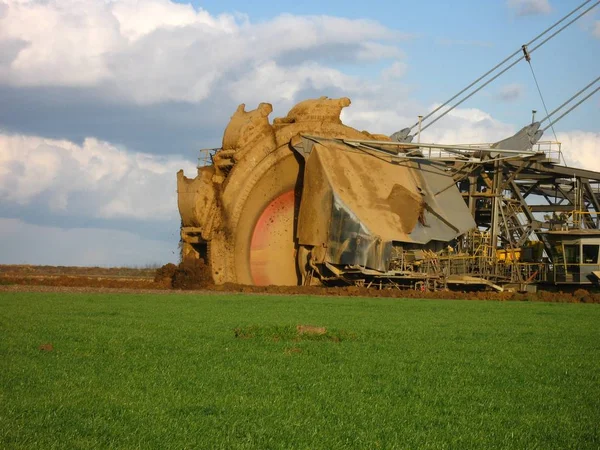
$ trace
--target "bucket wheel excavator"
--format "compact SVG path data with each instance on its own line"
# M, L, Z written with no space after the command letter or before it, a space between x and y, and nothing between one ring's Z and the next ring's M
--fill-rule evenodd
M362 132L343 124L340 119L341 109L351 104L349 98L333 99L324 97L298 103L286 116L269 122L270 104L262 103L256 110L246 111L244 104L238 107L224 133L222 147L212 154L211 164L199 167L197 176L191 179L178 172L178 205L182 220L181 237L183 258L202 258L209 264L215 284L232 283L255 285L293 285L339 281L347 276L390 275L394 265L394 256L398 246L434 246L451 240L474 226L474 222L452 178L434 166L397 158L398 149L386 148L389 137ZM377 148L369 145L370 141L377 143Z
M262 102L256 110L246 111L243 104L238 107L225 130L221 147L210 153L210 160L199 167L195 179L178 172L178 204L181 217L181 258L202 259L208 264L214 282L254 285L347 284L362 286L425 289L470 285L501 290L501 284L517 283L521 287L535 280L585 283L590 271L600 279L600 259L588 249L600 244L600 173L560 166L560 142L538 142L544 132L599 90L600 76L540 120L527 126L513 136L495 143L479 146L411 143L414 138L522 60L528 63L537 86L530 55L599 4L584 2L480 77L412 125L389 137L356 130L340 122L341 109L350 105L349 98L331 99L324 97L300 102L284 117L268 121L273 106ZM554 217L542 220L536 212L567 213L573 218L570 226L562 219L562 230L556 230ZM576 248L580 243L591 263L582 269L564 256L568 250L578 262ZM574 244L570 243L578 234L586 235ZM558 158L551 150L558 144ZM529 205L526 200L531 195L535 204ZM550 262L543 260L542 246ZM530 238L537 233L542 242Z

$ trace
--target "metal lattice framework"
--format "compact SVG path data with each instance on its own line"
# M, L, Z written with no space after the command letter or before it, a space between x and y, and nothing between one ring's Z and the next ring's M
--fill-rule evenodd
M468 273L500 283L527 283L547 280L545 273L552 267L552 248L546 237L546 232L600 232L600 172L561 165L563 159L560 142L539 142L530 150L501 149L495 144L454 145L361 141L344 141L356 147L396 154L399 159L426 159L435 162L451 173L477 225L477 229L466 234L456 247L461 255L468 254L466 266L460 260L461 256L447 256L446 273ZM536 242L544 248L546 257L543 262L527 263L519 256L522 249Z

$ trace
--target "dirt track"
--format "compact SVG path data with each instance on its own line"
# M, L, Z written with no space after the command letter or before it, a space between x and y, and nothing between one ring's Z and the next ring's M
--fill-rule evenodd
M352 296L384 298L457 299L507 301L530 301L588 303L600 303L600 293L593 293L580 289L570 292L553 292L541 291L536 294L522 294L506 292L466 292L452 291L424 292L408 290L381 290L352 287L256 286L228 284L215 286L207 284L206 279L201 278L199 283L184 283L185 289L173 289L170 279L161 278L163 273L162 268L157 271L149 269L97 268L33 266L0 266L0 292L63 292L136 293L188 294L231 293L297 295Z
M8 276L29 277L47 277L70 276L97 278L108 277L114 279L122 278L131 279L155 279L156 268L102 267L53 266L23 265L4 265L0 264L0 277Z
M168 285L154 282L156 269L113 268L89 267L45 266L21 265L0 265L0 285L47 286L54 286L90 288L98 288L167 289Z

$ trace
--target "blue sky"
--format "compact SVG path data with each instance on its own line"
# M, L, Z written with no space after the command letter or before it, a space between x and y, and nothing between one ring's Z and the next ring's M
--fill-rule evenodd
M281 14L325 15L374 20L406 36L396 42L405 54L403 60L408 66L404 80L422 101L429 104L444 101L582 3L580 0L569 0L542 2L522 2L525 6L549 4L552 11L520 15L517 1L512 9L507 1L435 0L424 2L397 2L387 1L349 2L340 0L291 2L253 2L251 9L246 2L213 0L192 3L215 14L238 12L249 17L252 22L267 21ZM589 30L600 16L600 8L596 8L542 47L533 54L532 64L548 107L557 106L600 73L600 42ZM528 64L523 61L489 86L483 94L472 97L464 106L482 108L504 121L529 120L532 109L543 110ZM566 129L574 127L597 131L600 125L597 116L599 102L596 97L595 106L593 100L581 106L577 113L565 118L561 126ZM500 102L494 95L501 86L519 82L525 89L521 97L511 102ZM347 72L373 76L387 62L381 61L372 65L344 67Z
M135 0L0 0L0 263L27 263L97 265L142 265L176 260L179 222L175 194L175 172L181 168L191 177L199 148L218 146L228 119L240 102L254 109L262 100L274 104L272 118L283 115L298 101L323 95L352 98L352 106L343 112L343 121L360 129L389 134L415 122L418 114L425 114L581 3L577 0L515 0L399 2L379 1L362 2L332 1L275 2ZM505 138L530 121L532 108L544 112L528 64L522 62L425 132L423 140L449 143L491 141ZM532 64L550 110L600 74L600 6L533 54ZM600 100L599 93L555 127L569 163L599 170Z

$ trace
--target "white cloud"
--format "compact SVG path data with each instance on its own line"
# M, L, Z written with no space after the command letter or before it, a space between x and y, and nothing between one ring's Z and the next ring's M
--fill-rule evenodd
M402 62L396 61L390 66L384 69L381 74L384 81L389 81L402 78L405 74L407 69L407 65Z
M508 0L507 3L509 7L519 16L533 15L542 14L548 14L553 10L548 0Z
M246 78L260 75L261 68L280 64L279 60L289 58L288 65L302 71L313 69L319 57L335 59L342 55L355 61L401 58L401 53L391 42L405 37L373 21L319 16L304 17L285 15L257 24L228 15L213 16L204 10L166 0L52 0L38 1L4 0L4 9L0 16L0 48L10 49L10 57L0 59L0 82L16 86L69 86L98 87L110 95L144 104L168 101L199 102L207 98L219 80L232 78L241 82ZM289 71L290 83L298 83L294 76L297 71Z
M201 9L197 11L189 4L178 4L167 0L137 1L128 0L126 1L111 2L110 9L113 16L118 20L120 33L130 41L134 41L159 29L171 30L182 27L197 26L209 30L215 30L219 32L233 32L237 26L233 17L228 15L213 17L207 12Z
M589 170L600 171L600 139L600 133L596 132L573 131L567 132L558 132L557 137L561 145L563 155L568 165Z
M0 20L0 41L17 40L27 43L9 64L0 69L0 80L20 85L56 84L73 85L89 85L99 80L109 78L110 74L103 60L103 55L120 44L118 34L113 31L118 25L114 17L108 14L102 1L89 3L87 12L73 1L43 3L8 0L7 6Z
M421 139L422 142L429 142L455 144L480 143L492 143L506 138L512 135L517 131L514 125L504 123L494 118L488 113L476 108L458 108L451 111L444 117L423 132ZM431 110L436 109L438 104L432 106ZM427 120L425 124L430 123Z
M421 142L430 143L462 144L473 143L492 143L508 137L517 131L513 125L504 123L493 118L489 113L475 108L457 108L422 132ZM437 108L438 104L433 105L427 110L409 102L402 103L382 104L376 100L371 103L364 99L358 99L352 107L343 111L343 117L345 122L354 127L376 133L383 133L389 135L403 128L414 125L418 120L418 113L422 114ZM422 123L425 127L437 114ZM418 130L417 125L412 129L412 134L416 134Z
M37 136L8 135L0 134L0 203L11 203L23 206L40 201L46 202L49 212L103 219L120 219L124 218L161 221L172 220L178 217L176 198L176 172L183 168L189 173L194 171L193 164L179 157L167 157L129 152L106 142L87 137L81 146L66 140L45 139Z
M32 225L18 219L0 218L0 264L70 265L75 266L142 266L150 264L164 264L168 262L178 262L177 237L171 242L145 239L134 233L109 229L81 228L70 228L66 229L47 226Z
M280 105L291 106L300 91L304 89L325 89L331 86L343 86L347 92L359 91L360 82L356 79L341 72L315 63L307 63L299 67L289 67L281 66L272 61L254 66L248 71L247 76L230 84L229 91L234 98L244 98L249 105L258 104L266 98L276 100Z

